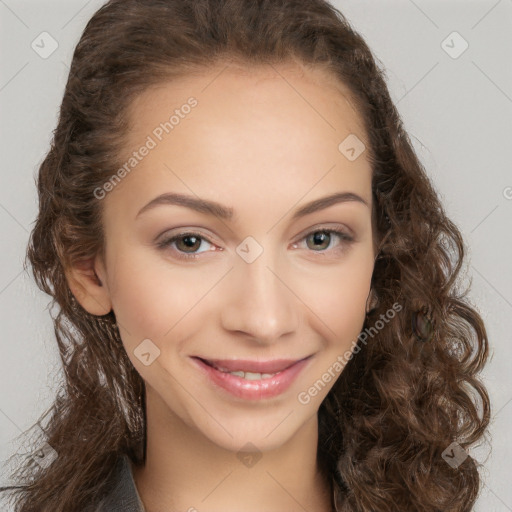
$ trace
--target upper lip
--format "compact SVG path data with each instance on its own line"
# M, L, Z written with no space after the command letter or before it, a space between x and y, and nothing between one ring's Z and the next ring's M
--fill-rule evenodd
M226 360L216 359L208 359L196 356L194 356L206 363L228 371L246 371L256 373L277 373L310 356L300 359L277 359L265 361L259 360L233 359Z

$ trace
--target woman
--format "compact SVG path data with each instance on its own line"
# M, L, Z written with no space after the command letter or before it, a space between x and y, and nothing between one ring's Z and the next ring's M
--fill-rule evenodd
M447 216L407 137L380 70L365 42L334 7L322 0L111 0L91 18L75 51L52 146L39 172L40 211L27 252L38 286L53 297L60 310L54 321L66 379L36 453L30 454L16 475L22 483L15 492L17 511L159 510L238 511L470 511L479 491L478 467L466 450L483 436L489 421L489 397L477 377L487 359L487 337L482 319L456 287L464 253L460 232ZM479 394L480 412L472 392Z

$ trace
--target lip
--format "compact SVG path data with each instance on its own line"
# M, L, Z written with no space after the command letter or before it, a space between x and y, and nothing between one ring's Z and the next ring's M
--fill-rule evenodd
M260 364L260 368L263 367L269 368L271 365L285 367L284 369L272 377L264 379L254 380L247 380L241 377L225 373L206 363L205 360L198 357L190 357L198 367L208 378L210 382L228 392L233 396L247 400L258 400L275 397L286 391L298 375L309 363L312 355L300 360L277 360L265 362L243 361L244 364L251 363L253 368L255 363ZM273 371L251 370L245 366L240 366L242 360L235 361L231 360L223 363L236 364L237 368L229 371L235 371L239 368L256 373L274 373Z
M274 373L282 371L301 360L302 359L277 359L265 361L257 360L235 359L226 360L199 358L217 368L229 371L247 371L257 373Z

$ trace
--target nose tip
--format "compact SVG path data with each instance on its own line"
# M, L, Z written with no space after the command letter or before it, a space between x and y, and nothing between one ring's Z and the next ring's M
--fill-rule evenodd
M296 331L299 323L299 312L297 306L297 299L285 283L285 279L272 269L263 258L259 259L250 264L244 262L235 270L231 274L226 292L228 297L222 310L222 322L225 329L243 334L261 344L271 344L285 335Z

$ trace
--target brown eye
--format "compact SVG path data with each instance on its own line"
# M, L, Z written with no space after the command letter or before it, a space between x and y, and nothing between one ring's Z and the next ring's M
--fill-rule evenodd
M202 239L194 235L183 235L175 238L176 246L180 251L187 252L190 250L192 253L200 247Z
M162 250L170 250L177 258L186 259L192 259L197 258L202 252L209 252L213 249L208 249L208 244L213 245L214 244L198 233L186 232L172 236L168 237L157 243L157 247ZM202 246L203 250L199 250Z

